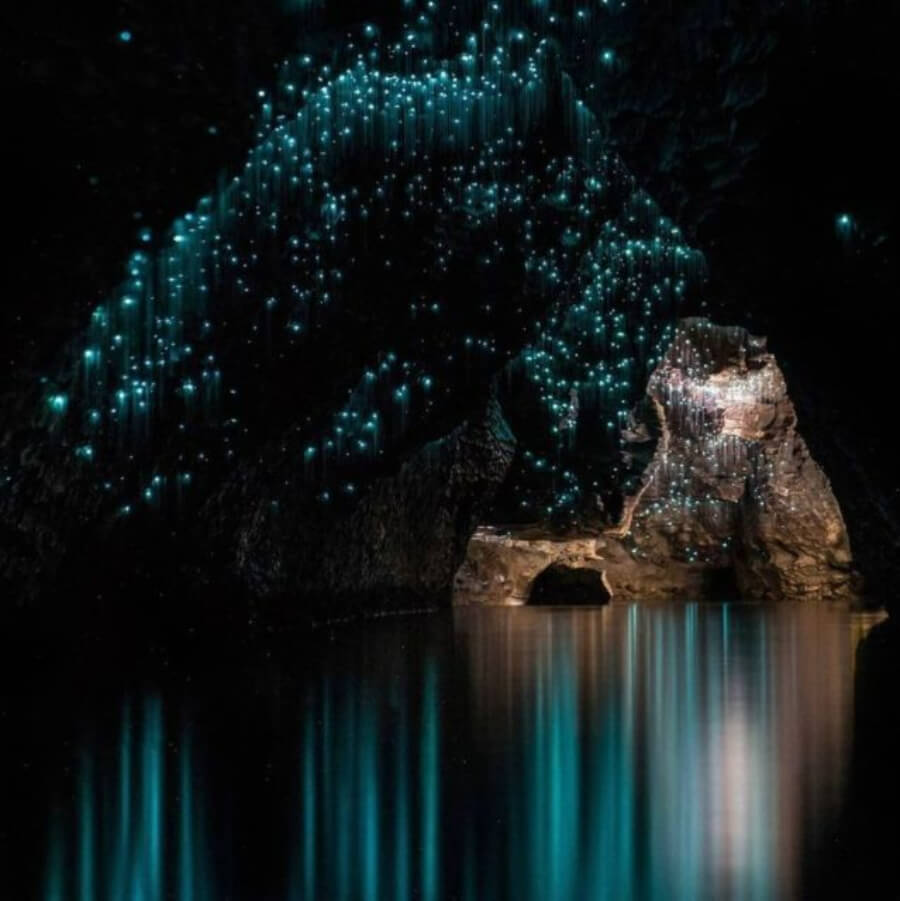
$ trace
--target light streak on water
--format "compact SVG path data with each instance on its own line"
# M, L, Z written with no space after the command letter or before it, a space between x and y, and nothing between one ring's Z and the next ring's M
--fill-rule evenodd
M729 605L691 605L662 608L635 606L594 611L514 611L458 616L459 633L469 650L476 734L484 745L509 749L496 764L507 778L494 803L509 805L501 841L478 834L473 897L531 899L747 899L796 898L806 854L822 843L837 814L849 748L853 658L846 637L850 614L821 609L766 609ZM505 891L491 884L497 855L511 874Z
M259 697L221 704L214 727L235 742L211 740L208 721L173 716L174 705L153 694L123 706L115 742L105 750L94 737L79 748L73 790L50 809L43 881L44 901L203 901L252 897L264 872L264 897L292 901L419 898L536 901L608 899L765 901L799 896L810 853L827 845L843 793L851 733L854 639L862 636L859 620L846 611L807 606L694 605L654 607L635 606L586 611L521 609L459 611L454 619L429 619L434 631L391 623L353 639L333 658L325 653L295 692L271 692L286 728L273 744L265 729L246 735L245 718Z
M207 867L201 858L205 843L199 832L205 827L198 817L194 797L194 779L191 739L186 732L181 738L178 776L167 782L164 713L161 698L152 694L143 700L140 729L133 728L131 705L123 706L115 769L104 770L92 745L87 741L80 757L77 775L77 815L71 820L58 815L52 823L45 886L45 901L162 901L171 897L181 901L204 901L215 898ZM170 840L167 836L167 810L177 805L179 811ZM167 852L171 852L172 879L167 872ZM65 823L71 826L67 837ZM170 883L177 887L170 893Z
M307 704L301 738L301 778L299 854L301 878L295 878L289 895L297 901L309 901L326 895L337 899L442 898L440 858L442 773L440 767L439 674L435 660L430 660L423 670L420 702L416 703L414 687L407 682L392 703L364 682L325 677ZM415 723L418 742L411 743L408 722ZM410 894L417 875L418 891ZM412 815L413 804L418 806L417 816Z
M438 837L440 776L439 767L439 727L437 707L437 676L433 661L429 661L425 673L421 734L421 828L422 832L421 843L422 877L421 893L424 901L432 901L437 898L440 890L439 881L439 858Z

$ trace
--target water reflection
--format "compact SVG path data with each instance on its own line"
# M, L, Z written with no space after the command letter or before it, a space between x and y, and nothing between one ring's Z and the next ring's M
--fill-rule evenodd
M84 741L71 796L50 819L44 893L47 900L276 898L297 901L316 899L618 899L767 899L800 897L805 870L834 834L849 760L854 648L865 626L845 610L817 607L692 606L612 607L591 611L519 609L460 611L451 618L382 623L317 654L315 667L292 682L280 673L235 677L237 686L195 689L189 705L180 692L148 693L138 706L124 705L114 749L100 737ZM246 733L249 710L272 725ZM203 706L214 712L199 720L183 712Z
M199 901L217 897L202 857L205 824L195 808L190 732L185 727L178 742L179 772L167 785L162 704L158 695L145 697L141 725L133 727L130 706L123 708L118 746L114 757L108 749L84 748L78 762L74 813L58 809L53 813L47 867L45 897L49 901L71 898L87 901L104 898L152 901L174 896L165 887L176 884L178 901ZM67 831L74 835L74 841L66 842ZM168 856L167 839L173 841Z
M477 736L495 750L493 766L507 781L502 833L482 836L493 850L478 872L499 858L508 864L503 896L521 898L795 898L805 854L821 843L838 810L849 740L854 643L840 612L794 608L772 610L744 607L633 608L559 614L530 611L530 620L500 615L491 630L475 619L460 624L469 649ZM492 897L492 885L479 884L476 897Z
M439 872L440 764L437 667L431 658L425 664L419 703L409 691L406 677L399 686L383 682L380 691L365 681L327 676L307 703L301 748L302 787L300 792L299 875L288 896L293 899L407 899L414 896L432 900L440 897Z

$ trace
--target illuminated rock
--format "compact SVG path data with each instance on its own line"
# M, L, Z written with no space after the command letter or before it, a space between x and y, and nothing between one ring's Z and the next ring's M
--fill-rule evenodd
M782 373L764 341L741 328L716 326L704 319L685 319L648 383L645 422L636 421L622 434L626 448L658 434L655 450L636 491L626 498L618 525L602 532L589 526L578 535L552 536L548 530L500 535L483 529L477 533L457 578L457 602L517 602L527 599L532 581L544 567L558 562L602 571L615 600L677 598L829 599L854 600L860 589L841 512L825 476L797 431L796 416Z
M649 381L648 395L660 417L661 439L637 497L631 529L639 547L669 552L671 556L712 567L734 567L743 597L772 599L849 598L857 593L848 538L841 512L824 473L812 458L797 428L796 414L780 369L764 341L741 328L715 326L702 318L683 321L669 350Z
M606 534L554 535L541 528L502 530L485 527L477 530L470 541L465 559L454 579L454 604L516 605L534 603L533 588L541 574L556 567L591 570L599 576L607 595L593 600L583 600L579 603L603 603L609 601L653 601L710 597L729 599L728 582L722 570L662 556L651 559L638 550L633 541ZM570 594L567 600L538 599L539 603L578 603Z
M597 551L595 538L588 536L557 540L541 532L536 533L537 537L531 537L527 531L512 535L489 528L481 528L474 534L469 544L465 560L456 575L454 585L454 603L459 604L523 604L530 600L533 587L539 575L552 567L564 567L570 570L578 568L597 572L602 579L603 559Z

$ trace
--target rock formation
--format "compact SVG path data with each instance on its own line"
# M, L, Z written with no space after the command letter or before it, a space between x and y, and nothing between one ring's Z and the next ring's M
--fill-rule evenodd
M765 341L738 327L722 327L698 318L684 320L647 385L646 401L624 435L626 455L658 434L655 450L637 489L626 499L619 523L611 529L559 536L535 530L510 534L482 529L473 537L466 562L456 577L457 602L520 602L529 598L531 582L552 563L602 571L614 599L702 598L720 595L765 600L853 599L859 592L842 515L828 483L797 430L796 415L781 372Z
M532 584L529 599L530 604L547 605L561 604L576 605L587 604L594 605L606 603L610 600L610 593L602 571L587 567L570 566L560 563L555 563L542 571Z
M332 619L356 613L449 606L453 576L465 555L468 539L488 511L495 492L506 476L516 445L492 393L483 407L444 438L422 447L393 474L377 479L349 512L315 513L285 497L268 465L247 477L231 481L201 515L201 531L224 537L223 564L256 602L286 604L302 617ZM233 522L234 511L240 511L238 522Z

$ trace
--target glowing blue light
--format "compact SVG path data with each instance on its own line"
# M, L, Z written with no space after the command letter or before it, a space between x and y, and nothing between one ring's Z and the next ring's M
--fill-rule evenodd
M127 30L123 30L119 33L118 38L121 43L130 43L133 36L131 31Z
M849 238L853 233L855 225L853 218L849 213L840 213L835 220L835 227L838 237L844 239Z
M60 414L66 411L68 404L68 398L66 394L59 393L51 396L48 400L49 405L52 411Z
M281 251L298 273L294 284L279 284L279 295L258 298L272 314L242 337L249 354L304 353L321 332L312 311L329 305L343 317L357 270L351 241L360 226L384 222L389 235L392 216L414 224L420 210L451 218L461 212L486 229L506 217L521 229L507 242L496 229L485 234L485 246L472 264L489 268L505 253L523 251L524 275L535 282L551 314L520 324L543 336L514 362L538 395L551 445L538 448L548 483L574 438L579 404L591 404L592 422L622 421L632 385L639 385L662 332L650 325L671 315L698 255L677 240L678 231L643 193L627 186L630 177L616 160L584 97L560 97L572 115L571 146L537 173L520 153L525 141L542 134L542 106L557 87L547 37L534 32L534 17L504 21L506 5L493 4L489 22L471 21L442 60L431 55L428 31L435 24L415 2L393 48L360 56L351 36L326 65L300 75L298 69L316 64L311 55L292 60L274 90L259 90L260 129L241 170L173 223L158 251L132 253L122 286L93 316L81 350L90 369L74 375L87 403L105 411L110 435L88 432L99 459L105 451L123 471L137 459L118 450L144 441L154 426L164 425L173 394L189 409L190 421L176 426L183 433L196 421L200 441L227 427L219 399L238 395L237 386L228 383L230 359L209 357L210 336L220 328L217 286L230 284L238 296L253 297L270 250ZM435 384L448 399L458 387L461 355L475 380L483 377L485 361L502 348L489 330L473 324L468 336L440 335L441 351L404 360L386 352L364 363L347 402L331 410L326 432L302 426L298 446L318 447L330 465L305 468L311 491L322 497L346 484L339 467L388 454L408 429L435 409ZM372 188L333 180L348 152L379 161ZM442 313L454 301L423 296L410 303L412 316ZM595 18L587 6L569 13L579 20L580 41ZM508 165L509 178L478 175L486 161ZM573 507L580 490L574 478L564 491L547 488ZM446 271L452 248L438 245L433 262L437 272ZM554 213L553 251L543 248L548 204ZM604 65L616 62L615 51L593 43ZM373 21L362 25L362 34L374 43L381 32ZM294 214L300 206L309 223L299 235ZM225 460L240 455L239 445L226 439ZM571 309L551 302L564 286ZM140 246L153 243L149 227L138 231ZM392 269L398 261L388 252L380 258ZM523 304L514 300L509 314L523 313ZM393 186L398 177L408 180L402 193ZM260 231L276 236L263 248ZM197 448L195 457L206 460L209 448ZM111 484L131 484L120 472ZM511 53L510 43L522 41L521 52ZM532 35L536 45L525 59Z

